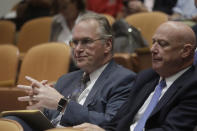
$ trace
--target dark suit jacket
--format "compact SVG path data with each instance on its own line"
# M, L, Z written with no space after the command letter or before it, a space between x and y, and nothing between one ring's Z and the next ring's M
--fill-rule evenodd
M83 106L74 101L71 100L67 105L66 110L61 120L61 125L66 126L71 126L80 124L86 122L92 123L100 125L103 121L104 122L111 120L115 115L117 111L127 98L130 90L133 84L135 73L131 72L130 70L126 69L119 65L118 65L113 61L111 61L101 74L95 83L86 100ZM60 78L57 83L55 88L62 94L65 96L67 96L72 93L74 89L82 77L83 71L79 70L65 75ZM49 119L55 118L59 112L55 111L51 111L47 110L49 111L45 111L45 113Z
M156 107L151 114L146 123L145 128L146 131L193 131L193 129L197 123L197 68L193 66L177 79L169 88L161 99ZM129 131L130 126L133 122L133 120L136 114L150 94L154 89L159 79L159 75L151 69L140 73L137 77L134 86L133 86L128 99L123 105L120 110L111 122L102 126L107 130L114 131Z

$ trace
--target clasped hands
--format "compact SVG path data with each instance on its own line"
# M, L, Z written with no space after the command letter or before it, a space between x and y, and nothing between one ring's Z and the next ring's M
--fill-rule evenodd
M18 97L19 102L20 101L24 101L29 102L29 106L27 106L27 109L35 109L42 110L44 108L53 109L57 109L58 104L59 100L63 97L56 89L52 87L47 84L48 81L46 80L44 80L40 82L28 76L24 77L29 81L31 82L31 85L17 85L18 88L25 91L28 95L26 96Z
M59 100L63 97L56 89L52 87L47 84L47 80L44 80L40 82L28 76L24 77L29 81L31 82L31 85L17 85L18 88L26 92L27 92L28 95L26 96L18 97L19 102L20 101L24 101L29 102L29 106L27 106L27 109L35 109L42 110L43 108L54 109L54 110L57 109L58 104ZM105 130L96 125L88 123L83 123L83 124L75 126L72 128L80 129L83 131L105 131Z

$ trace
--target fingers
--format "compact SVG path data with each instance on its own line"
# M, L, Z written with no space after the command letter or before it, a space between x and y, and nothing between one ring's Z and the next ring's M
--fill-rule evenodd
M31 91L32 89L32 87L31 86L23 85L17 85L17 88L27 91Z
M44 86L51 86L47 84L48 82L48 80L42 80L40 83L38 80L31 78L33 77L25 76L26 79L32 83L31 85L33 88L36 87L40 88Z
M89 123L85 123L78 125L72 127L75 128L80 128L81 129L87 126L88 124Z
M30 106L32 106L36 104L37 102L38 104L37 97L38 96L31 95L33 96L28 96L18 97L18 101L24 102L28 102ZM33 108L32 107L32 109L33 109Z
M22 97L18 97L18 99L17 97L18 101L31 101L33 99L29 96L24 96Z
M32 86L36 86L40 88L41 87L44 85L40 82L28 76L25 76L25 77L28 81L32 82Z
M38 99L37 95L34 95L30 96L24 96L16 98L19 100L17 101L28 101L29 102L34 101L38 101Z
M72 128L81 129L84 131L105 131L105 130L96 125L88 123L84 123L76 126L72 126L74 127Z
M51 87L54 87L56 83L57 82L51 82L47 84Z
M46 85L48 82L48 80L43 80L40 82L44 85Z
M27 93L29 94L27 95L31 95L30 96L34 94L37 94L39 92L36 88L32 88L32 86L22 85L17 85L17 89L18 88L25 91Z
M42 110L43 107L42 106L41 102L38 102L36 103L26 107L28 110Z

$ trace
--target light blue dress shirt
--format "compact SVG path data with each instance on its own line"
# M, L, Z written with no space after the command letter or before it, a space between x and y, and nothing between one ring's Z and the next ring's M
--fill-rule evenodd
M175 13L178 13L182 15L183 17L183 18L187 19L191 19L193 16L197 15L197 8L195 7L194 0L178 0L176 5L173 9L174 14Z

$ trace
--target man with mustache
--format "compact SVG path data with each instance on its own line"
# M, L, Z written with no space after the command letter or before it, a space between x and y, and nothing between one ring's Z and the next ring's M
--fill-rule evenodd
M113 59L113 52L112 47L113 47L111 27L110 27L109 23L105 17L94 13L90 13L80 17L76 23L72 31L72 40L70 41L70 45L73 49L74 59L77 65L81 70L70 73L62 76L57 82L54 88L50 87L44 82L38 82L37 80L27 77L27 78L32 84L33 88L27 86L21 85L17 85L24 90L29 92L29 96L20 97L19 100L22 101L27 101L29 102L34 101L26 108L31 109L44 109L45 114L52 122L56 126L70 126L77 125L82 123L87 122L99 125L104 122L110 121L115 115L117 111L124 102L128 96L129 92L132 87L134 78L135 78L135 73L115 63ZM13 116L9 119L14 119L18 121L24 128L24 130L32 130L33 128L30 123L28 123ZM89 79L85 80L84 76L88 76L89 74ZM85 87L85 89L81 89Z
M146 70L138 74L137 78L133 86L128 99L123 105L120 110L112 120L108 123L102 124L103 129L95 125L86 123L73 127L81 129L85 131L89 130L92 131L193 131L197 121L197 67L193 63L194 57L194 53L196 46L196 40L195 35L191 28L184 24L180 22L169 21L159 26L155 33L153 37L153 43L151 48L152 58L152 69Z

